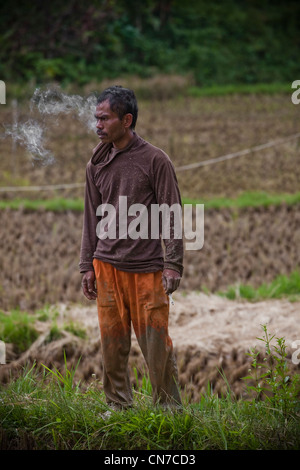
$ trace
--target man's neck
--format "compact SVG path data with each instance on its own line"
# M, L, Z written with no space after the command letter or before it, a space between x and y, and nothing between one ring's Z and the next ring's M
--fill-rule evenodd
M130 142L134 135L134 132L131 130L129 130L122 138L116 142L113 142L113 147L117 150L121 150L125 148Z

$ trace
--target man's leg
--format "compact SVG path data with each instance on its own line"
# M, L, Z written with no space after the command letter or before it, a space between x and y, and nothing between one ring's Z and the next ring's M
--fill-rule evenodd
M136 273L131 275L130 292L131 305L130 303L131 318L136 336L144 356L149 369L149 373L153 391L153 402L163 405L181 406L181 400L177 384L178 376L176 360L174 354L172 341L168 333L169 301L167 296L164 291L162 283L162 273L161 271L152 273Z
M131 326L129 312L124 302L125 294L119 274L110 264L95 259L93 263L97 282L97 293L98 291L97 303L103 361L103 386L108 404L113 404L119 406L130 406L133 400L131 387L128 370L128 359L131 343Z

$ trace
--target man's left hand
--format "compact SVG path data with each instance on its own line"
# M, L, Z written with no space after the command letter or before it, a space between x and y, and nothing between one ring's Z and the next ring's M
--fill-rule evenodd
M162 278L163 286L165 291L167 295L173 293L179 286L181 278L180 274L176 271L171 269L164 269L163 271Z

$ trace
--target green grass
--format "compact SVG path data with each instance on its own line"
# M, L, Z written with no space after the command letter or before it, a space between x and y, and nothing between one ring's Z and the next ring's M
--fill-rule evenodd
M234 198L229 198L223 197L208 199L192 199L184 197L182 199L182 204L204 204L205 209L214 208L212 209L231 208L266 207L273 205L277 206L284 203L288 205L291 205L300 203L300 193L290 194L270 194L263 192L245 192ZM33 200L24 198L23 200L19 198L5 201L0 201L0 210L8 209L17 210L21 208L34 211L42 208L46 210L57 212L68 210L82 212L84 208L84 201L82 198L70 199L60 198L55 198L42 200L40 199Z
M46 210L51 211L57 212L69 210L82 212L84 208L84 200L81 198L71 199L59 198L47 199L43 200L39 199L34 200L17 198L9 201L0 201L0 210L8 209L17 210L21 208L34 211L42 208Z
M193 86L188 88L187 94L194 97L211 96L223 96L235 94L266 94L287 93L291 93L292 89L290 83L259 83L257 84L246 84L224 85L217 85L206 87Z
M184 405L181 411L167 411L158 406L154 407L151 403L151 396L144 391L134 389L134 407L128 410L115 412L107 419L102 416L108 408L99 382L95 381L85 388L73 379L77 367L62 372L45 367L42 371L34 367L24 369L19 377L5 386L0 386L0 422L2 442L2 448L8 447L34 449L59 450L90 450L94 449L111 450L258 450L299 449L300 439L298 420L300 411L298 405L289 406L287 414L281 407L267 401L245 400L238 399L230 393L223 397L218 397L211 392L209 387L198 403Z
M35 318L25 312L22 312L16 309L17 310L12 310L8 315L0 310L0 339L6 343L13 343L15 348L18 353L24 352L38 337L38 333L33 325Z
M277 206L284 203L288 205L298 204L300 201L300 193L290 194L270 194L263 192L245 192L234 198L228 198L224 197L209 199L198 199L183 198L182 202L185 204L204 204L204 208L220 209L223 208L234 208L261 207L267 207L272 205Z
M285 275L279 275L271 283L264 283L256 288L250 285L237 284L236 286L231 286L224 292L218 292L218 294L232 300L237 299L245 299L249 301L254 301L270 299L277 299L286 298L291 301L300 301L300 271L297 270L292 272L289 276Z
M4 312L0 311L0 340L6 343L13 343L15 352L21 353L27 350L36 339L38 338L39 334L34 324L36 321L51 322L47 342L51 342L63 336L61 331L65 330L78 337L84 339L86 338L86 333L85 329L75 322L70 321L60 326L57 325L56 320L58 313L58 311L54 308L47 305L44 308L40 309L33 313L29 313L15 309L8 312Z
M24 367L19 375L5 384L0 384L0 449L83 450L174 450L178 451L215 450L288 450L300 448L300 429L299 425L300 407L300 385L299 374L291 372L284 338L276 338L277 346L272 343L274 336L268 333L266 326L262 326L264 336L260 339L265 345L265 354L250 348L249 376L244 377L245 393L242 397L234 396L223 371L219 371L227 387L227 393L222 396L215 395L209 383L205 392L197 403L190 403L186 394L182 393L183 405L180 410L166 410L159 406L153 406L149 376L144 374L140 382L135 370L136 382L133 386L134 406L126 411L115 411L108 417L103 416L107 409L101 381L94 379L89 384L76 380L76 372L80 362L68 367L65 352L64 363L60 368L34 364Z

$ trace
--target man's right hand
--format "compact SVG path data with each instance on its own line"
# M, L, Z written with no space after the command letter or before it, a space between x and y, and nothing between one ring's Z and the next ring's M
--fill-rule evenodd
M81 284L82 286L83 293L88 300L96 300L97 298L96 280L94 271L89 271L84 273Z

